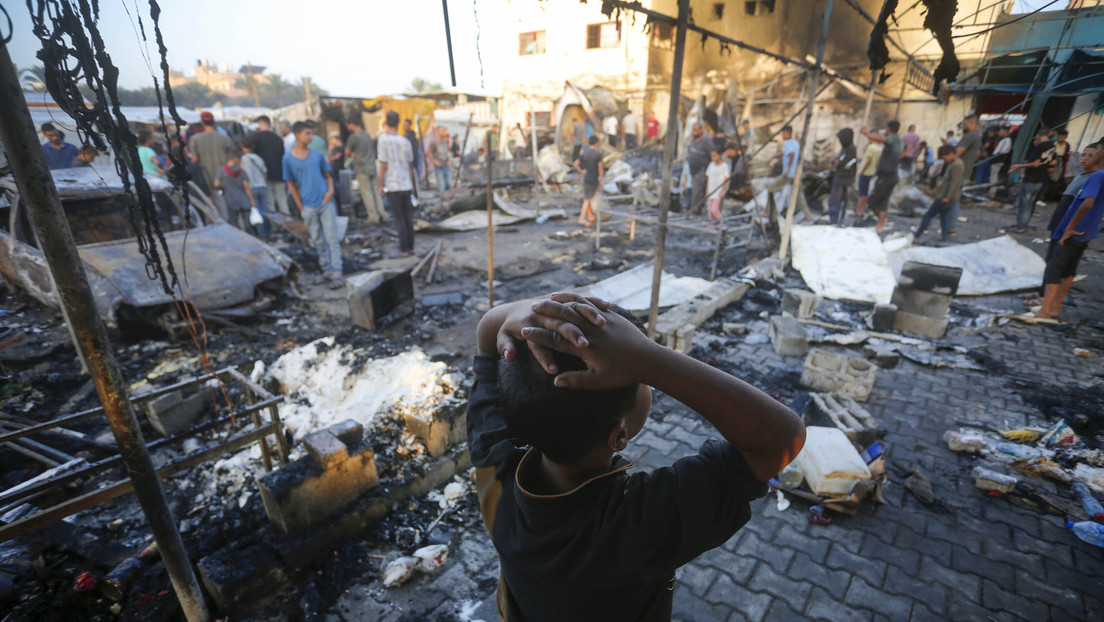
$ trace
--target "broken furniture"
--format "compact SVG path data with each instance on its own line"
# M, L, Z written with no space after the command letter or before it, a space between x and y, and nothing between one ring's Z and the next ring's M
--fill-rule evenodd
M346 280L346 295L352 324L373 332L378 329L383 318L401 305L413 300L414 296L413 282L410 270L378 270L349 276Z
M871 393L877 369L874 364L862 358L839 354L818 348L809 351L804 363L801 382L804 386L823 392L840 394L864 403Z
M273 453L282 463L287 464L287 448L282 424L276 406L285 398L273 395L240 373L236 368L229 367L213 373L221 383L239 382L243 387L247 403L245 407L233 406L228 414L194 426L178 434L146 443L151 451L167 445L176 445L205 431L231 426L247 417L252 427L227 430L229 438L219 444L182 456L159 467L156 474L163 478L259 442L266 470L271 470ZM0 526L0 543L21 536L81 511L95 507L129 492L134 488L131 479L125 478L95 489L41 511L23 515L19 519ZM45 493L63 490L73 482L122 464L121 454L90 463L72 462L54 469L49 476L36 478L0 492L0 513L29 501ZM11 432L0 434L0 444L60 427L69 423L103 416L103 406ZM176 392L200 387L210 400L212 395L205 386L212 378L207 375L200 375L129 399L137 409L143 409L145 403ZM266 410L270 416L269 422L263 424L261 414Z
M900 276L890 301L896 308L893 325L895 330L931 339L940 339L945 335L948 325L947 314L951 300L957 292L962 273L962 268L941 266L910 261L903 264Z

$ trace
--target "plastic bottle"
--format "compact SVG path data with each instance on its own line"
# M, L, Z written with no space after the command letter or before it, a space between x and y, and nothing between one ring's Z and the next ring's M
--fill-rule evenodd
M804 475L796 460L789 464L779 473L778 478L784 487L791 488L796 488L801 485L804 479Z
M1104 522L1104 508L1099 501L1097 501L1088 488L1083 482L1076 480L1072 480L1071 485L1075 494L1085 510L1092 518L1098 522Z
M1066 527L1073 530L1077 537L1086 542L1096 546L1104 548L1104 525L1089 521L1073 522L1067 522Z
M1035 458L1048 455L1049 453L1039 448L1005 442L1001 442L996 444L995 448L1000 452L1014 456L1018 458Z

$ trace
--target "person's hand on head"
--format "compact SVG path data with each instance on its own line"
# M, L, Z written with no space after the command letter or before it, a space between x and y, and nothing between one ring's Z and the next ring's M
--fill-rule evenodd
M526 339L522 331L528 327L537 327L548 332L550 341L569 343L584 349L588 343L580 326L602 326L606 321L602 311L608 311L610 303L597 298L587 298L574 294L555 293L552 298L518 306L503 320L496 337L496 346L500 355L511 361L516 357L518 345ZM550 374L558 373L552 350L542 344L529 341L527 345L540 365Z

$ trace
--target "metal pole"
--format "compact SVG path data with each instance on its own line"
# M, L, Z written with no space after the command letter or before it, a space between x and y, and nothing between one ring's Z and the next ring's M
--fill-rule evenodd
M679 109L681 94L681 83L690 0L678 0L677 24L666 135L664 156L661 173L661 185L656 246L648 325L648 337L655 340L665 247L670 196L671 175L678 137Z
M545 183L538 166L538 143L536 129L536 117L535 110L530 109L530 127L531 157L534 173L535 180L544 187Z
M451 33L448 9L447 0L442 0L444 22L449 61L450 74L451 78L451 84L454 89L457 85L454 60L454 56L451 38Z
M875 89L877 82L877 76L878 72L876 70L872 70L870 84L866 99L862 121L859 127L867 127L869 124L869 119L872 107L872 104L875 93Z
M494 272L493 249L493 194L492 185L493 157L491 151L491 135L488 131L486 138L485 156L487 172L486 202L487 216L487 251L489 306L493 308L494 304Z
M809 79L809 100L806 107L798 159L786 214L784 230L781 237L779 254L779 258L785 262L789 246L789 242L798 194L801 190L801 180L803 169L803 161L807 155L806 150L807 139L810 127L810 123L815 103L824 55L834 0L826 0L820 37L818 44L816 62L812 73Z
M137 496L159 549L183 611L189 622L201 622L210 619L207 609L127 395L126 386L116 365L103 322L99 314L71 231L19 85L6 43L0 42L0 136L29 214L41 249L58 288L60 305L66 309L78 338L93 381Z
M902 83L894 114L894 119L899 119L903 100L907 85L907 80L909 68L911 64L911 57L906 60L906 65L902 77Z

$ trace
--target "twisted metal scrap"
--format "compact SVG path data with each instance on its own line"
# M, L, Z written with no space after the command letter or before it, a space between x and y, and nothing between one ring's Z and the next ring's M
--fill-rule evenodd
M923 26L932 32L942 52L940 63L933 72L934 82L932 95L938 95L940 84L943 80L954 81L961 67L956 55L951 32L954 18L957 8L957 0L922 0L927 10ZM881 70L879 83L883 83L891 74L886 74L884 70L890 59L889 51L885 41L888 34L888 20L894 16L899 0L885 0L871 34L867 50L871 70Z

